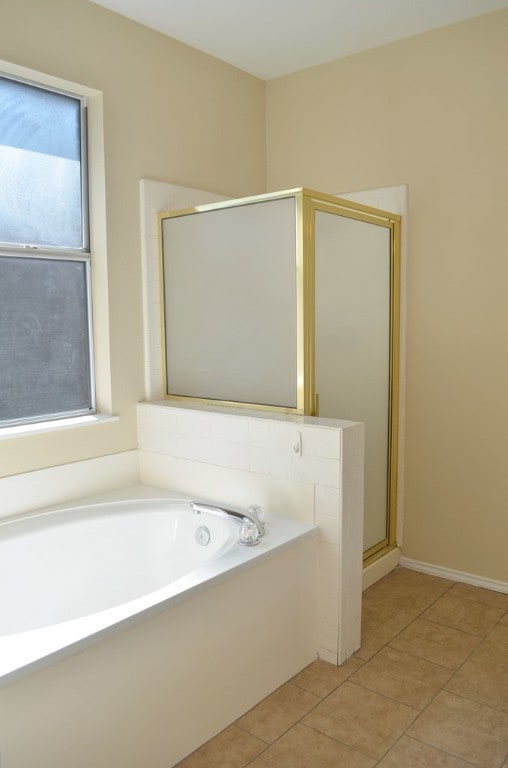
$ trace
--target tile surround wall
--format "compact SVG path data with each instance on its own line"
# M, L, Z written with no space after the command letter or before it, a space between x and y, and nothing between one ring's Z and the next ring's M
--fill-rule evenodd
M344 662L360 645L360 625L362 578L363 500L363 466L364 434L363 425L351 422L225 408L217 409L160 402L138 404L138 431L141 482L190 493L210 499L241 506L257 503L270 512L314 523L320 527L319 651L320 657L335 664ZM302 438L302 456L297 456L293 448L299 432Z
M273 511L317 524L321 530L320 551L319 650L321 657L333 663L341 663L359 647L362 576L363 526L363 426L356 423L279 415L236 409L201 409L157 403L162 398L162 370L161 307L157 221L157 212L185 208L226 199L221 195L145 179L140 181L140 211L145 357L145 396L147 403L138 405L138 428L141 481L239 505L259 502ZM302 456L296 456L293 447L298 431L302 436Z
M137 450L124 452L42 469L16 475L0 478L0 518L34 511L75 500L84 497L138 484L139 480L139 459Z

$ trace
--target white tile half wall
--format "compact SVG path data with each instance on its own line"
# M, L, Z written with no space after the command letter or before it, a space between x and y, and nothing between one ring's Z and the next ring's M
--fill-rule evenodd
M138 436L141 482L191 494L212 501L244 507L259 503L267 512L314 523L320 527L319 657L336 664L344 662L360 645L362 574L364 439L364 425L353 422L226 408L198 407L162 402L138 404ZM293 447L301 437L302 452L298 456Z

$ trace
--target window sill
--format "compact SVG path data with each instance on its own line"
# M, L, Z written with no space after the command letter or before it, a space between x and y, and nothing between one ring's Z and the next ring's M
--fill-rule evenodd
M118 416L107 414L93 414L64 419L60 419L42 422L5 427L0 428L0 440L8 438L14 438L33 435L38 435L50 432L76 428L96 424L102 424L115 422L119 420Z

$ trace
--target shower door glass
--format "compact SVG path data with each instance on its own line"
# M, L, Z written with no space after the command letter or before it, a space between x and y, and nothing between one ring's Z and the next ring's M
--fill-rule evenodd
M365 485L364 550L366 558L388 547L390 542L390 497L395 498L390 461L392 442L393 325L394 317L392 228L389 222L360 217L355 212L352 217L316 208L314 225L315 335L315 375L316 409L320 417L340 418L365 422Z

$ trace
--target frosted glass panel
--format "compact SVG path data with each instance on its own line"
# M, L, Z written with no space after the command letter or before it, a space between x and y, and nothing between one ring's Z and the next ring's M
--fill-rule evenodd
M319 395L319 416L364 421L366 428L365 504L364 551L383 540L387 534L388 455L389 423L390 351L390 273L391 267L390 244L390 228L316 211L315 254L316 326L315 359L316 390Z
M297 348L296 251L295 198L285 198L164 219L162 223L167 377L167 394L294 408L297 404Z
M0 177L2 181L2 193L0 197L0 242L11 244L23 244L72 248L83 248L81 184L80 100L6 78L0 76Z
M87 307L86 266L83 262L28 258L0 257L0 420L20 420L38 416L90 411L92 404Z

